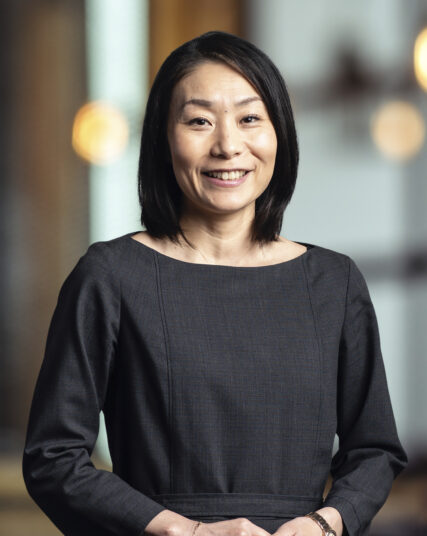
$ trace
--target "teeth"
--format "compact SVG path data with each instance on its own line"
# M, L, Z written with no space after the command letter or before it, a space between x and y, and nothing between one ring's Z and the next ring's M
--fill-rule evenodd
M247 172L244 170L239 170L241 171L221 172L205 172L206 175L224 180L235 180L242 177Z

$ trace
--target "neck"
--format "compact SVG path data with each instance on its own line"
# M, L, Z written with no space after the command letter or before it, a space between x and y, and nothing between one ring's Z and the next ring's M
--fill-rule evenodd
M195 249L190 248L183 240L183 246L187 248L190 262L206 262L214 264L238 264L246 259L262 258L262 249L258 244L251 241L251 234L254 215L246 211L245 213L216 215L210 218L202 217L196 213L185 213L181 219L180 224L186 236Z

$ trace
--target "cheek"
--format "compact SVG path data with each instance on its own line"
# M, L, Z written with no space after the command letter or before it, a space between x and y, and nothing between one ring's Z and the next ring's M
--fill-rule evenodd
M277 148L277 139L274 131L271 132L267 131L260 134L255 140L254 147L257 151L260 159L264 161L268 165L274 166L276 156Z
M189 140L188 137L182 136L175 136L169 143L173 165L177 168L176 172L180 171L185 173L186 170L190 171L197 165L199 148L198 145L197 140Z

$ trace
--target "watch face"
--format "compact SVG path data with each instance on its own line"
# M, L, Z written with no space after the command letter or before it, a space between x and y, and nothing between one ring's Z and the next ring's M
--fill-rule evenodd
M336 536L336 532L332 530L328 530L330 531L326 531L325 536Z

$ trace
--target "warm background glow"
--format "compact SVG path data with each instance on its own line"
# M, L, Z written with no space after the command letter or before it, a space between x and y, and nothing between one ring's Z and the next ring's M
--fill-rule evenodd
M127 144L129 133L127 122L125 118L121 112L110 104L99 101L97 102L89 102L80 109L76 115L73 126L72 135L72 143L75 150L80 156L91 163L99 165L109 164L115 161L123 152Z
M427 26L418 36L415 42L414 49L414 68L416 77L421 87L427 92Z
M371 122L371 131L374 142L380 151L389 158L396 160L406 160L418 153L423 144L425 136L425 127L423 118L417 108L413 105L407 102L401 101L392 101L383 105L374 115Z

